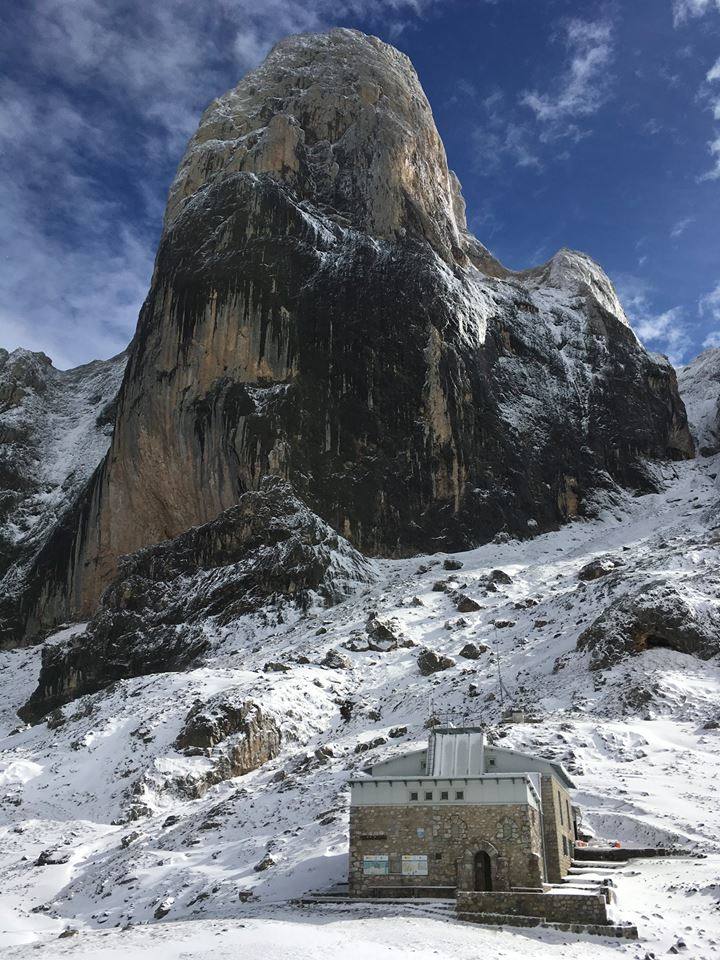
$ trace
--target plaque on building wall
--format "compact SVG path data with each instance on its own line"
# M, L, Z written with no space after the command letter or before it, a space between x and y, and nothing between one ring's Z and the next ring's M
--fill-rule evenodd
M363 856L363 874L367 876L389 875L389 857L386 855Z
M428 860L427 855L402 855L402 874L406 876L428 876Z

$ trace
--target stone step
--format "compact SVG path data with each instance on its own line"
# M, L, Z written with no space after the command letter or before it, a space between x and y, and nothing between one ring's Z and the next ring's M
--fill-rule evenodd
M621 869L627 865L627 861L602 861L580 860L572 859L570 869L579 869L588 871L593 869L610 870L617 870Z
M622 847L618 848L612 847L576 847L574 851L574 860L581 861L625 862L628 860L638 858L674 857L692 857L693 851L681 848L642 848Z
M634 940L638 939L637 927L630 925L611 925L550 922L541 917L529 917L499 914L462 912L457 914L458 920L482 925L501 926L530 927L541 927L560 931L599 936Z
M474 923L482 925L495 925L525 927L532 927L542 925L546 923L545 917L522 916L503 914L484 913L472 912L457 912L457 918L462 921Z

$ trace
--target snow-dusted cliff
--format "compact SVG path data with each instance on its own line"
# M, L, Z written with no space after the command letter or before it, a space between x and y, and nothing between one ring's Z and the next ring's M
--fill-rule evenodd
M434 548L467 548L501 533L517 534L553 529L574 516L592 516L598 493L619 484L645 491L654 485L647 461L686 458L694 451L671 365L648 354L634 336L608 278L588 256L563 249L542 267L517 274L504 269L467 230L459 184L451 172L423 90L408 58L376 39L348 29L289 38L205 113L172 186L154 277L129 354L112 444L73 519L50 545L32 575L45 584L41 595L23 598L16 642L28 642L67 617L89 617L116 572L119 557L212 520L270 473L288 479L302 501L365 554L396 557Z
M57 370L46 355L18 349L12 352L0 349L0 602L13 592L22 578L22 572L57 526L107 452L114 422L114 406L125 366L125 354L108 361L97 361L66 371Z
M704 351L690 363L678 369L678 380L695 440L701 455L711 455L720 451L720 348L711 348Z

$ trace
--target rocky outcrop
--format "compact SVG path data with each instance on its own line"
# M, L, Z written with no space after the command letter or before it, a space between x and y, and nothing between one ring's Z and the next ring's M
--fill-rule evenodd
M678 369L678 384L686 407L694 438L701 456L711 456L720 452L720 348L710 348L702 353L690 363Z
M0 349L0 647L6 640L13 642L25 627L18 599L29 590L29 602L39 599L40 585L28 575L29 568L50 537L55 534L109 447L114 421L113 408L125 365L125 355L106 361L98 361L67 371L57 370L47 355L18 349L12 352Z
M589 668L595 671L609 668L632 656L653 648L665 648L692 655L706 660L720 654L720 620L712 609L707 609L707 602L702 602L703 609L697 610L673 585L661 580L647 584L616 600L578 637L577 650L589 652Z
M99 611L85 631L64 642L48 644L43 650L39 686L21 712L23 719L34 720L66 701L97 690L119 679L185 668L207 649L206 622L225 624L270 604L292 603L306 608L313 601L328 605L343 599L359 584L375 579L375 567L297 500L287 482L277 477L263 479L259 490L244 494L237 505L206 525L192 529L177 538L143 550L122 560L119 577L104 593Z
M459 182L449 170L428 102L408 58L384 43L349 29L291 38L276 46L263 64L207 109L172 186L151 288L140 317L119 402L113 443L80 508L36 566L35 577L44 590L25 605L25 639L67 617L89 616L116 571L119 557L214 519L270 473L287 478L310 507L365 553L387 555L468 548L503 531L517 535L547 530L584 511L588 493L615 482L648 489L644 458L692 457L693 447L671 366L640 346L603 271L586 256L564 249L542 267L516 274L503 268L467 230Z
M282 739L281 731L274 717L263 712L259 705L250 700L243 699L239 693L231 690L222 692L206 701L196 703L187 716L175 743L178 749L194 752L204 749L214 761L212 769L204 778L204 786L247 774L277 756L280 751Z

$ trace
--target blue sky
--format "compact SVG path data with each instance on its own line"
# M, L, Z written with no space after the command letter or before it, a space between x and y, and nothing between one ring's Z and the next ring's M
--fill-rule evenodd
M600 262L614 281L642 341L680 364L711 344L720 346L720 0L299 0L21 0L5 11L5 28L0 39L0 208L3 226L0 256L0 346L45 350L61 368L114 354L129 342L149 281L168 185L203 108L262 59L272 42L291 32L352 25L396 44L412 57L429 98L453 168L462 180L471 229L508 267L523 268L544 261L563 245L584 250Z

